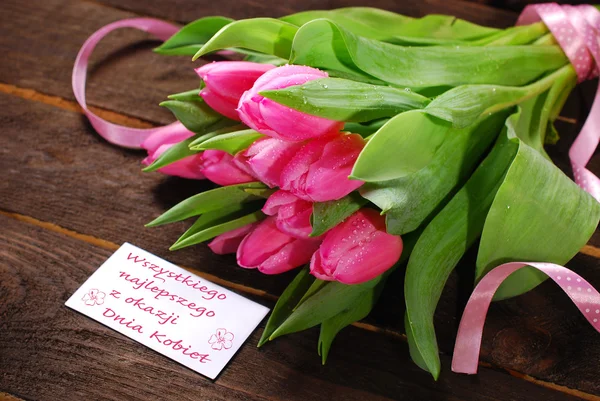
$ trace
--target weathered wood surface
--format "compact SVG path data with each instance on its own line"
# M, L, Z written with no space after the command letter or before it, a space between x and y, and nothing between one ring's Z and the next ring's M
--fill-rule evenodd
M183 230L184 224L144 230L143 224L180 200L208 185L139 172L141 153L114 148L96 136L80 114L64 110L64 100L72 100L69 69L84 38L106 23L135 15L152 15L184 22L206 15L223 14L238 18L262 15L276 16L311 8L330 8L360 3L324 2L290 2L267 6L248 1L241 5L227 1L205 5L179 0L168 4L158 1L120 1L117 9L97 3L62 0L21 2L5 0L0 18L0 45L6 60L0 64L0 82L11 92L23 97L38 98L20 90L24 88L60 98L41 96L46 105L12 95L0 95L0 119L3 127L0 166L5 176L0 183L0 210L17 213L62 227L89 236L84 240L108 249L127 240L181 265L192 267L220 283L272 301L290 279L290 275L269 277L235 267L234 258L214 256L203 246L168 254L167 247ZM548 282L528 295L493 305L484 336L482 361L593 394L600 394L600 383L595 376L600 353L599 338L562 293ZM280 339L260 352L274 352L268 363L277 366L259 383L263 386L288 367L307 366L334 383L341 381L358 390L380 394L355 378L372 365L389 372L375 382L389 390L384 397L399 398L402 392L423 395L423 399L437 399L428 392L434 389L448 399L469 399L473 394L459 393L456 386L486 382L480 377L466 378L449 373L449 359L444 357L445 372L441 383L437 385L411 367L404 344L395 336L389 337L352 328L342 334L327 366L320 369L315 351L315 333ZM99 48L88 88L90 104L155 123L171 122L171 116L155 105L167 94L195 86L197 81L186 59L161 57L148 52L151 46L137 42L147 36L126 30L111 35ZM505 26L511 23L515 14L493 11L478 5L436 1L405 4L379 0L372 5L416 16L432 12L451 13L479 22ZM468 275L453 275L435 316L442 353L451 353L460 311L471 283ZM393 333L401 333L402 294L399 274L368 321ZM479 394L479 400L504 394L504 399L538 399L537 387L519 393L521 382L504 375L506 390L486 384L495 391L489 395ZM579 254L569 265L600 287L599 259ZM367 368L349 367L341 355L355 350L361 348L355 360L358 364L371 348L385 354L382 364L365 362ZM568 132L576 132L574 124L562 124L563 142L551 152L560 166L567 167ZM566 115L582 121L585 101L575 96ZM407 387L397 393L398 365L407 370L408 383L417 383L424 388ZM0 376L0 390L28 398L45 398L44 394L28 394L4 386L4 376ZM134 344L121 358L128 361L142 350ZM277 347L299 347L300 351L278 354ZM304 382L287 383L302 395ZM600 157L595 157L592 170L600 172ZM348 343L348 338L362 338L369 342ZM46 360L60 358L50 352L43 355ZM598 231L590 244L600 245ZM164 366L174 365L153 354ZM380 348L371 347L370 342L386 344ZM234 392L224 398L245 397ZM101 259L86 262L98 267ZM255 337L243 348L253 348ZM600 252L597 248L589 248L587 254ZM19 320L10 327L18 332ZM273 398L257 392L255 397ZM193 380L204 380L189 372ZM133 46L114 52L128 43ZM5 320L0 313L0 328ZM296 360L296 352L305 356Z
M505 400L544 399L549 401L572 400L576 397L540 387L491 369L482 369L477 377L455 376L448 373L449 357L444 357L445 372L437 384L410 362L406 344L378 334L352 327L340 335L327 366L321 366L319 359L313 356L318 332L314 330L278 341L260 350L253 346L258 341L262 328L257 330L216 381L212 382L119 334L65 307L64 303L82 282L109 256L110 252L87 243L0 215L0 276L3 280L0 301L0 389L24 399L49 400L114 399L143 400L324 400L331 399L348 400Z

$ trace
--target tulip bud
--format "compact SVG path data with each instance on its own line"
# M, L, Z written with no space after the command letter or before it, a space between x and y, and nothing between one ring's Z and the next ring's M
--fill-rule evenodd
M314 68L296 65L287 65L270 70L257 79L253 87L242 95L238 107L239 116L244 123L253 129L270 137L293 141L301 141L341 130L344 123L306 114L282 105L264 97L258 93L262 91L282 89L291 86L300 85L312 80L329 77L327 73Z
M235 159L236 163L240 163L239 167L244 166L250 170L252 175L256 177L271 188L280 186L280 177L282 170L303 145L302 143L285 141L273 138L262 138L253 143L249 148L237 155Z
M255 226L255 224L248 224L248 225L238 228L220 235L214 238L207 246L216 254L222 255L236 252L240 244L244 238Z
M252 87L257 78L274 67L274 65L240 61L224 61L207 64L195 70L198 75L203 79L205 87L201 90L200 95L209 106L221 114L233 120L240 121L236 108L243 93Z
M318 251L312 256L310 268L312 274L321 280L336 281L346 284L359 284L370 280L380 275L390 268L399 260L403 247L402 239L398 236L388 234L385 230L385 218L373 209L364 208L355 213L342 223L332 229L327 233Z
M188 130L180 123L176 123L163 128L149 136L140 146L148 151L148 156L141 162L145 165L150 165L161 155L168 149L174 145L194 135L194 133ZM200 161L201 155L192 155L161 168L157 170L164 174L186 178L195 179L203 179L206 177L201 173Z
M275 217L268 217L257 225L257 227L244 238L237 251L237 261L240 266L246 268L256 268L263 273L268 274L278 274L300 266L310 261L311 256L319 246L321 240L307 239L298 239L282 232L276 227Z
M312 203L301 199L286 191L280 190L271 195L263 207L262 211L266 214L272 216L276 216L276 225L279 230L296 238L307 239L312 231L310 220L313 208Z
M363 181L348 179L356 160L365 144L364 140L359 134L344 134L340 133L313 140L307 143L290 161L281 173L281 188L290 192L300 198L314 202L321 202L340 199L361 186Z
M207 150L202 153L202 157L200 161L202 172L206 178L215 183L223 186L232 185L256 181L256 179L245 171L243 170L232 160L235 158L226 152L219 150Z

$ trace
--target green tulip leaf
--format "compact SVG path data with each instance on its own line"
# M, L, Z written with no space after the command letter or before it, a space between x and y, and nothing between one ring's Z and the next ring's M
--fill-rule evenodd
M422 111L416 110L402 113L391 119L378 131L370 139L358 158L351 173L352 178L368 182L384 181L402 177L418 171L430 163L435 154L446 138L451 127L450 123L428 115Z
M240 204L259 199L261 198L244 191L249 188L258 189L266 188L265 185L259 182L251 182L242 184L220 187L193 196L179 203L145 226L152 227L179 221L195 216L206 213L216 211L224 207L236 204Z
M170 164L190 156L197 154L200 151L190 150L188 145L201 136L202 135L197 134L174 145L169 148L164 152L152 163L143 169L142 171L146 172L150 172L155 171Z
M256 210L261 208L264 202L258 201L255 201L244 204L236 204L228 205L220 209L208 213L202 214L190 228L177 240L176 244L180 243L192 236L212 227L226 223L236 219Z
M399 178L383 181L365 183L360 189L361 195L375 204L385 212L387 231L392 234L403 235L416 229L435 213L466 180L477 166L478 162L493 143L505 122L508 112L494 114L466 128L447 128L443 141L427 165L416 171ZM411 155L414 151L409 147L404 147L400 143L387 145L401 155ZM437 146L437 137L432 145ZM421 145L425 145L425 136Z
M170 95L168 97L169 100L190 101L202 101L202 100L199 95L201 88L197 88L192 90L179 93Z
M283 335L304 330L322 323L327 320L346 310L350 309L363 294L366 291L371 290L385 278L384 274L364 283L355 285L347 285L337 282L332 282L325 286L297 307L294 311L269 337L272 340Z
M189 130L196 133L205 133L207 128L212 126L221 121L226 119L221 115L213 110L198 96L196 100L169 100L161 102L160 105L169 109L182 124Z
M243 190L249 194L265 199L267 199L274 193L279 189L263 188L258 189L252 188L247 188Z
M455 127L461 128L471 125L480 117L515 105L546 91L559 79L576 79L576 73L571 65L568 65L534 83L523 87L515 87L496 85L463 85L450 90L433 100L425 109L427 113L453 123Z
M481 233L486 215L504 175L517 150L517 145L511 142L505 134L501 134L491 153L487 156L468 181L443 209L427 226L417 242L409 260L405 280L406 319L408 323L406 330L412 344L411 355L421 355L417 359L420 365L424 365L437 381L440 371L440 362L433 321L434 312L448 277L467 249L474 243Z
M295 310L305 301L322 289L327 285L331 283L330 281L326 281L318 279L315 279L312 284L306 291L304 295L302 297L297 303L293 310Z
M311 224L312 228L311 237L317 237L325 233L342 222L347 218L357 211L369 201L362 197L357 193L352 191L352 193L338 200L323 202L317 202L313 204L313 211L311 217Z
M220 30L194 55L193 60L212 52L224 49L237 47L275 56L284 59L289 59L292 41L298 29L296 26L280 20L269 18L256 18L236 21L225 26Z
M213 137L204 141L197 141L191 144L190 148L198 151L212 149L221 150L233 155L248 148L252 143L265 136L251 129L246 129L227 133Z
M422 18L417 19L375 8L361 7L345 8L327 11L307 11L280 18L297 26L301 26L313 20L325 18L334 22L343 28L366 38L404 45L433 45L468 44L474 40L482 40L502 32L502 30L480 26L456 18L452 16L438 15L428 15Z
M161 45L153 50L157 53L167 55L179 55L192 56L222 28L234 21L229 18L218 16L201 18L186 25Z
M343 131L360 134L362 136L366 138L369 137L380 129L384 125L389 121L389 118L381 119L363 123L355 123L349 122L344 125Z
M392 117L404 111L425 108L429 102L429 99L410 91L384 86L377 86L340 78L325 78L307 82L302 85L288 87L280 90L264 91L260 94L281 104L308 114L339 121L365 122L386 117Z
M324 321L321 325L318 343L318 352L322 359L322 364L325 364L333 341L338 333L344 328L349 325L366 317L371 311L379 297L380 289L384 286L380 285L370 290L364 292L355 302L352 306L329 319Z
M185 234L180 238L168 250L176 250L203 242L230 231L237 229L264 219L265 215L259 210L252 213L247 214L241 217L223 223L208 227L193 233Z
M330 70L346 71L372 77L399 87L421 88L443 86L455 86L469 84L483 84L517 86L528 84L543 75L569 63L559 46L508 46L474 47L465 46L457 48L452 46L403 47L362 37L341 28L331 21L322 19L312 21L304 25L298 30L293 43L290 62Z
M516 156L508 171L504 180L498 191L485 222L477 259L476 280L480 279L495 266L509 261L543 261L563 265L576 255L596 230L600 216L600 203L570 180L562 171L532 148L522 143ZM512 297L528 291L547 279L546 275L531 267L526 267L508 277L495 294L495 299L503 299Z
M299 301L311 285L315 279L310 273L309 268L302 268L294 279L286 288L278 300L271 314L257 346L260 347L266 343L271 335L292 313L295 306Z
M222 223L213 225L203 229L195 228L194 232L186 231L168 250L173 251L203 242L230 231L243 227L261 220L265 218L264 213L259 210L253 212Z

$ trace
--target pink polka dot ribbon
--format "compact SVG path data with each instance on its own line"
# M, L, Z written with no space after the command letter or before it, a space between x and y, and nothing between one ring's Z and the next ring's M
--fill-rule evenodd
M598 66L600 66L600 48L598 42L600 35L600 11L590 5L571 6L567 5L561 6L555 3L547 3L527 6L517 21L517 25L528 24L541 20L545 23L571 62L576 72L580 82L598 76ZM600 141L600 85L597 91L588 117L580 133L573 144L569 152L575 180L578 185L592 195L596 200L600 201L600 179L585 167L593 155Z
M565 267L550 263L530 262L513 262L500 265L491 271L478 283L471 296L463 313L456 340L452 363L452 371L459 373L475 374L477 370L484 325L488 309L495 293L503 281L512 273L526 266L531 266L545 273L562 288L593 327L600 333L600 294L584 279ZM590 5L572 6L560 6L554 3L527 6L517 21L517 25L528 24L541 20L546 24L573 65L580 81L597 77L600 64L600 49L598 43L600 28L600 12ZM598 146L600 139L600 86L596 93L589 116L571 148L569 153L576 183L600 202L600 179L585 168Z
M109 142L127 148L140 148L143 141L149 136L160 131L181 130L181 123L175 122L166 126L147 129L140 129L127 127L108 122L95 114L87 108L85 90L87 68L90 55L99 41L112 31L121 28L135 28L152 34L163 41L167 39L180 29L177 26L160 20L149 18L135 18L118 21L104 26L89 37L83 45L78 54L74 66L72 76L72 87L77 101L92 125L98 133Z
M477 370L484 323L489 306L496 291L502 282L512 273L526 266L531 266L545 273L563 289L594 328L600 332L600 294L583 278L565 267L550 263L526 262L514 262L501 265L489 272L477 285L464 311L459 327L452 363L452 371L459 373L475 374Z

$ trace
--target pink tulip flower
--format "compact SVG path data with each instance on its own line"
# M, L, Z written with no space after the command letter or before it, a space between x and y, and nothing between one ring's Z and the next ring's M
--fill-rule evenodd
M249 168L252 174L271 188L280 186L280 176L283 169L294 155L299 151L303 144L298 142L289 142L274 138L262 138L253 143L250 147L236 156L235 161L243 168Z
M332 229L327 233L319 249L312 257L310 266L311 274L322 280L331 281L338 281L345 284L359 284L370 280L380 275L390 268L399 260L403 247L402 238L387 233L385 229L385 218L373 209L363 208L351 216L345 221Z
M300 85L312 80L329 77L327 73L314 68L296 65L287 65L270 70L257 79L253 87L243 94L238 105L238 112L242 121L251 128L270 137L293 141L301 141L341 130L344 123L306 114L282 105L264 97L258 94L262 91L282 89L291 86Z
M321 202L340 199L361 186L364 182L357 180L350 180L348 177L358 156L365 145L364 139L359 134L347 134L339 133L310 141L293 157L281 173L281 188L290 192L300 198L313 202Z
M248 225L238 228L220 235L214 238L207 246L216 254L222 255L236 252L240 244L244 238L257 224L248 224Z
M275 218L273 217L268 217L257 225L257 227L244 238L237 250L237 261L240 266L246 268L256 268L263 273L268 274L279 274L300 266L310 261L311 256L318 248L321 241L312 239L299 239L284 233L277 228Z
M200 161L202 172L206 178L215 183L223 186L232 185L256 181L256 179L241 168L232 160L235 158L226 152L219 150L207 150L202 153Z
M286 191L280 190L270 196L261 210L266 214L272 216L276 216L276 226L281 231L296 238L307 239L312 231L310 220L313 208L313 203L301 199Z
M148 151L148 156L141 162L146 166L151 164L168 149L174 145L194 135L194 133L188 130L180 123L175 123L164 128L148 137L140 146ZM197 155L189 156L159 169L158 171L164 174L186 178L195 179L201 179L205 178L201 171L200 163L201 155Z
M204 80L205 87L201 90L200 95L209 106L221 114L233 120L241 121L236 110L240 98L245 91L249 90L257 79L268 70L275 68L274 65L240 61L224 61L207 64L195 70L198 75Z

